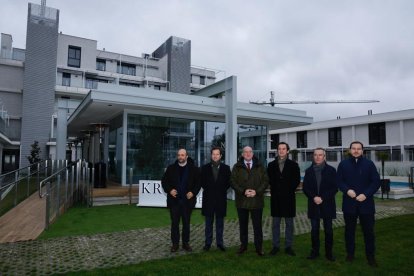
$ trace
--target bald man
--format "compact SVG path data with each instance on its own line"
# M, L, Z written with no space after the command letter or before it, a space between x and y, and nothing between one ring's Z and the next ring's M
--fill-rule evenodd
M179 226L180 220L182 220L182 247L185 251L189 252L193 251L189 243L190 239L190 219L192 211L196 204L196 197L201 187L200 183L199 170L195 165L192 159L188 157L187 151L184 149L179 149L177 153L177 160L167 168L162 179L162 186L167 196L167 206L170 210L171 224L171 237L172 245L170 249L171 252L176 252L179 248L180 235Z

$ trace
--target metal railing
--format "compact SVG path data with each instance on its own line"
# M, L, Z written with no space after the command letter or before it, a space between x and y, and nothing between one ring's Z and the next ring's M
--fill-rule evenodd
M37 191L38 183L44 178L53 173L53 170L58 166L58 162L50 160L44 160L20 169L19 169L0 175L0 216L8 211Z
M84 204L89 207L93 205L92 198L92 192L94 180L94 169L89 167L87 162L79 160L78 162L71 163L60 169L46 178L39 182L39 197L41 198L46 197L45 229L69 208L75 204Z

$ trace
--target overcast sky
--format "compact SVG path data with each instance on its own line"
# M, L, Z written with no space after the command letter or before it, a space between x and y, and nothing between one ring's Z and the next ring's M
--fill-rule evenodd
M75 0L47 0L47 5L60 10L60 29L63 33L97 40L99 49L139 56L143 53L151 53L171 35L192 40L192 64L224 71L226 76L236 75L238 79L238 100L244 102L269 100L271 90L276 92L276 100L355 100L376 99L381 103L367 104L286 105L280 107L304 110L316 120L334 119L338 116L347 117L366 114L369 109L379 113L414 108L414 0L350 1L343 0L259 1L228 1L220 0L198 1L181 1L153 0L149 1ZM13 47L25 48L27 8L27 0L2 0L0 7L0 32L13 35ZM40 0L31 1L40 5Z

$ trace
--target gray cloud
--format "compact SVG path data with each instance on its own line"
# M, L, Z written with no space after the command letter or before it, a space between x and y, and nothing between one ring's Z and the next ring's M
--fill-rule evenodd
M305 110L317 120L366 114L369 108L375 113L414 108L413 90L414 84L414 51L412 46L414 41L414 2L409 0L379 1L304 1L207 1L105 1L91 0L87 1L75 0L68 1L48 0L47 5L60 9L60 29L65 33L97 40L99 48L138 56L143 52L151 52L171 35L192 39L192 64L224 70L227 76L238 75L238 97L240 101L267 100L272 89L279 100L362 99L377 99L382 102L375 104L333 105L288 105L283 107ZM15 47L24 47L27 10L27 0L8 1L3 1L0 13L0 32L13 34Z

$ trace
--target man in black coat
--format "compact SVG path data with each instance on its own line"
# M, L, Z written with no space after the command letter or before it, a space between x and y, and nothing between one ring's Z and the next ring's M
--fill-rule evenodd
M333 237L332 220L336 218L336 211L335 196L338 190L336 183L336 169L327 164L325 160L326 154L324 148L315 148L313 155L313 163L305 172L303 184L303 190L308 199L308 217L311 221L311 235L312 249L310 254L307 258L312 260L317 258L319 255L320 242L319 238L320 220L321 218L323 220L325 239L325 255L328 260L335 261L332 251L333 245Z
M287 157L290 149L288 144L284 142L279 142L277 149L278 155L276 159L269 163L267 170L269 180L271 195L271 215L273 218L273 247L269 255L275 255L279 252L280 244L280 227L281 219L284 218L286 226L285 231L285 253L292 256L296 255L292 248L293 242L294 224L293 219L296 214L296 204L295 193L296 189L300 183L300 170L298 164Z
M179 247L180 236L179 225L181 218L183 223L182 235L183 249L187 251L193 251L189 243L190 237L190 219L192 211L196 203L196 197L200 189L200 177L199 168L195 166L194 162L189 158L185 149L179 149L177 153L177 160L167 168L162 179L162 186L167 195L167 206L170 210L171 224L171 239L172 241L171 252L176 252Z
M215 147L211 149L211 162L205 165L201 169L201 186L203 189L202 214L205 218L205 245L203 249L207 251L210 249L213 237L213 230L214 216L216 219L216 240L217 248L224 252L225 250L223 238L224 222L224 217L226 216L227 204L227 191L230 186L230 179L231 173L230 168L228 165L221 163L222 154L221 152L221 148Z

